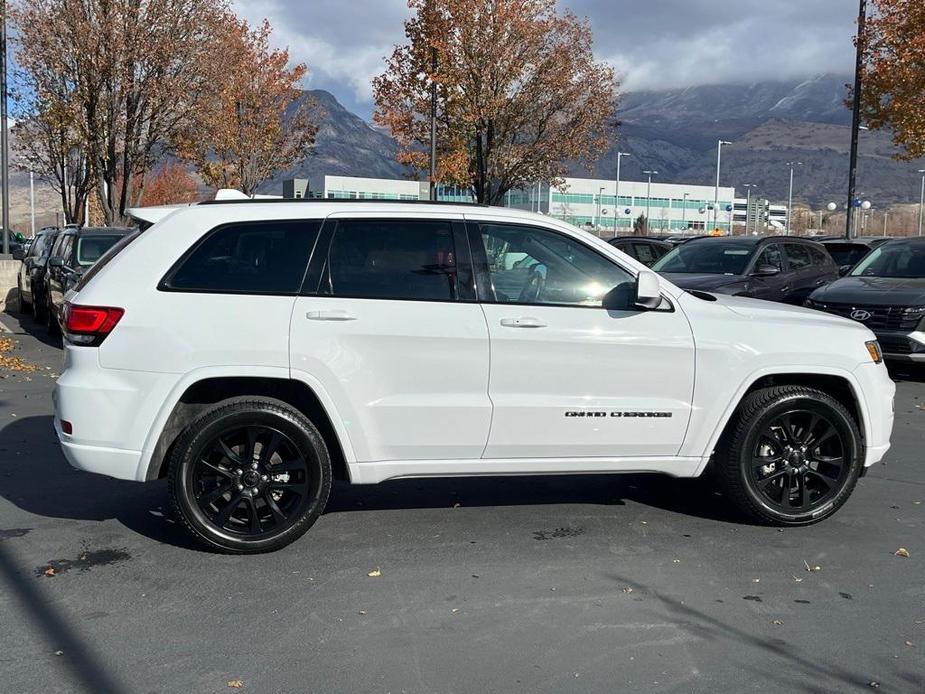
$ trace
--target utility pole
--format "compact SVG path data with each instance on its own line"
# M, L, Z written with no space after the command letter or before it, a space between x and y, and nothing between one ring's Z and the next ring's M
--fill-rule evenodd
M862 83L863 41L865 32L867 0L859 0L859 4L855 74L853 94L852 134L850 154L848 193L848 206L849 214L847 215L845 235L846 239L851 239L853 231L851 210L854 202L856 183L858 155L858 148L860 125L860 114Z
M0 178L2 178L2 219L3 234L2 245L2 253L9 254L10 225L9 220L9 152L7 106L7 44L6 21L6 0L0 0L0 155L2 159L0 166Z
M731 145L731 142L718 139L717 150L716 180L715 189L715 194L713 214L714 222L714 229L717 228L718 222L718 209L719 195L722 147L725 145Z
M432 75L431 79L430 148L430 200L435 202L437 197L436 184L436 176L437 156L436 152L437 142L437 90L436 75L438 64L437 48L432 47L431 63Z
M687 230L687 214L686 212L687 208L687 204L690 193L686 191L683 195L682 208L682 232Z
M741 184L746 188L747 192L746 215L744 229L744 235L748 237L749 229L749 221L751 202L751 188L755 184Z

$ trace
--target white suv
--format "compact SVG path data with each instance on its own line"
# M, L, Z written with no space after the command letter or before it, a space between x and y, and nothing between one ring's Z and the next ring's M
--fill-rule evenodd
M698 477L710 464L727 496L752 520L798 526L830 516L845 502L863 471L886 453L893 425L893 387L872 332L855 322L802 308L680 290L600 239L544 216L491 207L354 201L245 201L208 203L172 210L135 211L136 217L161 220L115 247L66 297L66 366L55 391L55 426L67 459L80 469L140 482L167 477L176 512L196 539L219 551L239 553L276 550L303 534L322 512L334 477L359 485L404 477L578 473L658 472L680 477Z

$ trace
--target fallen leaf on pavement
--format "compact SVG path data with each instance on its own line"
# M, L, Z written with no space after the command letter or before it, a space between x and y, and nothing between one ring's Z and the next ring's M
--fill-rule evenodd
M913 647L913 643L912 642L907 640L907 641L904 642L906 646L911 647Z
M810 566L804 559L804 564L806 568L806 571L811 572L816 572L821 571L821 566Z
M361 615L365 615L367 614L367 610L359 610L358 614L359 613Z
M50 566L44 571L44 575L48 577L54 577L57 573L56 569Z
M633 588L629 586L624 586L622 590L623 590L623 592L628 594L633 592Z
M893 553L894 555L900 557L907 558L911 557L909 552L905 547L901 547Z
M798 577L794 575L792 575L792 579L796 582L798 583L803 581L803 579Z
M781 620L777 619L776 619L771 622L775 625L782 625L783 623Z
M377 567L370 571L366 574L370 577L379 577L383 574L381 574L381 568Z
M227 682L228 688L240 689L244 687L244 682L241 680L235 679L237 680L231 680Z

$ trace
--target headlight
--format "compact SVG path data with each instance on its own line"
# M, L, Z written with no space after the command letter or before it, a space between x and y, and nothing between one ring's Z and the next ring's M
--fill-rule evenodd
M878 340L872 340L865 343L867 349L872 360L876 363L882 363L883 359L882 352Z
M919 306L915 307L908 307L903 309L902 312L905 315L909 315L913 316L920 315L925 315L925 306Z

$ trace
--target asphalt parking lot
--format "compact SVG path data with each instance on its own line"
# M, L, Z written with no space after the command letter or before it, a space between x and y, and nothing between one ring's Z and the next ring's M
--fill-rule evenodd
M336 486L326 513L304 538L274 555L235 557L211 555L191 546L167 510L165 484L137 485L73 471L59 452L51 424L51 391L63 356L28 319L2 313L1 321L19 344L14 354L39 367L33 372L0 369L0 690L7 692L561 692L764 692L925 691L925 376L898 371L897 424L886 465L873 468L842 512L819 526L782 530L742 524L706 484L651 476L542 477L398 481L370 487ZM893 553L907 547L908 559Z

